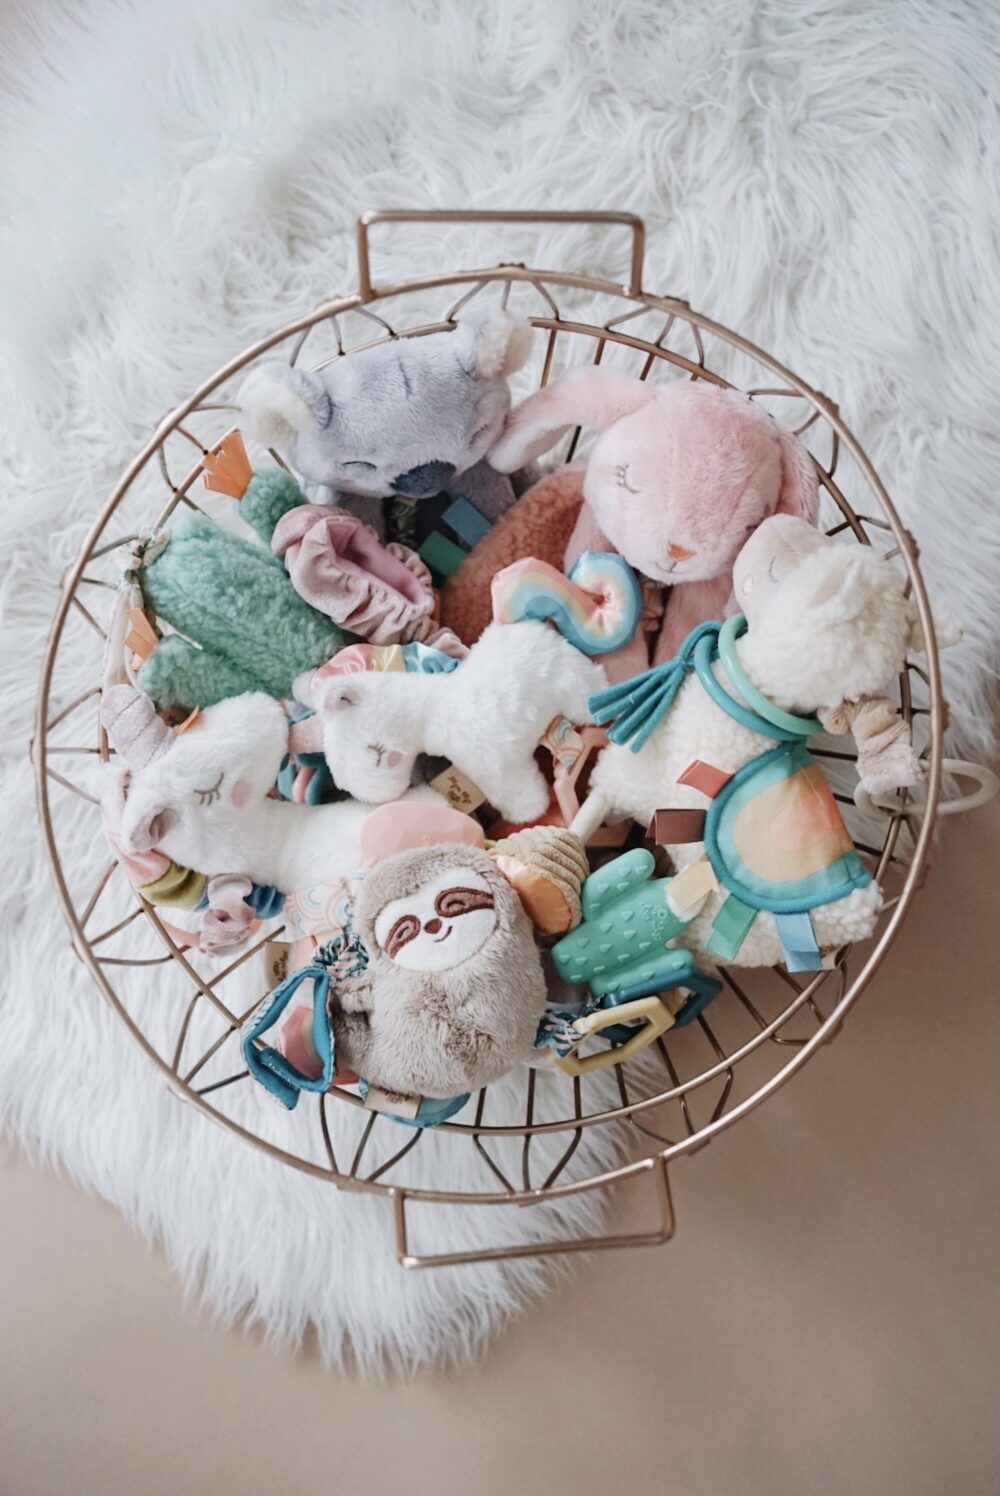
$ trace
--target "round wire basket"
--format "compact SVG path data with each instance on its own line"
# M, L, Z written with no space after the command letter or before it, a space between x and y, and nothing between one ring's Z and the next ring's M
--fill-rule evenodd
M109 496L66 575L43 664L34 748L41 827L75 950L110 1004L178 1097L279 1160L343 1187L382 1193L393 1201L398 1260L410 1267L667 1241L675 1229L667 1166L750 1114L832 1039L896 939L922 877L939 802L944 711L933 622L913 545L871 463L830 400L751 343L674 298L643 289L644 225L625 214L368 212L357 223L358 289L299 317L230 360L161 421ZM719 969L724 991L687 1029L670 1030L635 1060L595 1077L526 1068L504 1084L502 1121L484 1089L454 1117L435 1128L435 1189L414 1181L410 1168L427 1132L402 1128L345 1086L302 1100L308 1116L290 1139L265 1104L266 1122L235 1100L248 1088L238 1040L241 1025L267 988L258 966L263 938L222 969L184 949L158 914L126 885L99 832L97 797L85 774L112 753L98 721L104 606L117 582L116 550L136 535L165 524L177 506L200 507L193 495L204 451L216 449L231 428L232 394L249 366L265 354L315 368L372 342L445 330L469 300L497 296L538 328L537 352L519 395L571 364L605 359L645 379L688 378L741 387L793 427L814 454L826 531L878 548L905 571L929 645L925 663L908 662L899 683L899 704L928 767L925 792L872 820L855 816L852 755L820 738L810 747L831 773L859 852L887 895L876 932L863 948L840 950L830 966L805 980L774 970ZM612 230L629 235L631 249L626 282L511 263L438 273L396 284L375 285L369 256L372 225L409 222L584 226L590 235ZM407 1202L523 1206L605 1187L631 1177L648 1180L657 1219L638 1232L418 1255L408 1241ZM452 1150L474 1150L481 1185L455 1187ZM632 1139L629 1154L578 1146L593 1129ZM163 984L163 1005L150 1007L148 990L169 964L175 980ZM578 429L564 442L559 459L572 457L582 436ZM89 880L77 890L80 857L90 856Z

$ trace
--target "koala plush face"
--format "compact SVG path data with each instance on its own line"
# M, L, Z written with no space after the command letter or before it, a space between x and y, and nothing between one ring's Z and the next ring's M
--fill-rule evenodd
M448 970L472 958L488 941L497 924L494 895L486 879L474 869L459 862L455 867L442 871L412 892L386 903L375 918L374 931L379 946L389 960L409 971L434 972Z
M122 839L129 851L138 852L157 847L182 866L200 867L213 836L233 824L247 806L260 803L272 787L287 744L287 723L279 703L260 693L249 693L222 701L202 712L159 758L133 776L127 792L122 824Z
M503 311L486 309L465 315L453 331L387 341L334 361L322 370L308 373L278 362L266 363L249 378L240 395L244 424L255 439L284 452L301 478L350 494L377 498L396 494L421 499L441 492L455 475L475 466L499 435L511 404L507 378L526 358L531 328Z
M407 682L404 676L376 674L333 677L311 693L323 724L323 751L335 784L360 802L376 805L400 799L410 785L417 754L412 746L413 728L406 718L400 698Z

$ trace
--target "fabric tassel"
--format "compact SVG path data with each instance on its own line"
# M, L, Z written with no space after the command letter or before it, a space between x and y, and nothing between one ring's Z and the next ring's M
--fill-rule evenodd
M694 651L701 638L718 633L719 625L715 622L707 622L694 629L675 658L628 680L596 693L589 698L588 705L595 722L607 729L609 741L621 746L628 744L634 753L640 751L671 705L687 673L695 668Z

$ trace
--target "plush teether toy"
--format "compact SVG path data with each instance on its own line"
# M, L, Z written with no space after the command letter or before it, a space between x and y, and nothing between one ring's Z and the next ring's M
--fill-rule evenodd
M324 724L324 751L336 784L359 799L378 804L397 799L410 782L418 753L445 757L482 791L483 797L511 822L531 822L541 817L549 806L550 791L533 755L551 720L563 716L576 723L588 721L586 696L604 682L600 669L545 624L524 622L491 626L456 669L441 674L381 672L340 677L321 670L296 682L295 697L315 707Z
M755 965L785 960L791 970L817 967L822 953L870 935L883 896L858 859L819 763L803 746L822 726L814 715L880 692L902 668L907 650L923 646L914 605L905 595L905 578L871 548L841 545L792 516L775 516L761 525L736 558L734 589L747 614L696 628L675 660L591 698L592 710L611 738L591 778L597 805L627 813L653 831L680 871L670 888L673 905L686 917L698 911L678 939L701 956Z
M392 804L370 815L362 831L359 848L368 868L357 880L343 935L270 994L244 1031L244 1051L253 1074L286 1105L295 1106L299 1090L322 1090L345 1068L371 1085L409 1098L451 1098L488 1084L532 1054L547 992L533 927L553 933L567 929L580 918L579 894L588 867L581 843L566 830L545 830L510 839L487 853L478 823L451 810ZM311 1056L303 1056L300 1017L284 1054L256 1045L306 983L312 984ZM429 1118L415 1109L411 1119L418 1125L442 1119L438 1110Z
M817 510L817 481L812 457L795 436L743 393L689 380L655 386L598 365L572 369L513 409L502 434L488 456L500 471L511 471L550 448L574 425L602 427L582 477L583 506L563 562L569 569L582 552L616 550L640 573L672 588L653 660L669 660L694 624L723 615L730 592L732 563L748 534L766 517L780 512L814 520ZM637 643L609 661L609 678L617 679L644 665Z

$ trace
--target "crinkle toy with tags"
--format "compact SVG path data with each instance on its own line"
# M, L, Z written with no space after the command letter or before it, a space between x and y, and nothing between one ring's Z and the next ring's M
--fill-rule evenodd
M747 614L695 629L677 659L592 697L591 708L612 739L594 770L591 816L611 807L649 826L680 872L670 887L674 906L692 921L678 938L701 957L755 965L784 961L793 970L815 969L824 953L871 934L883 897L858 858L820 765L803 746L823 725L815 716L880 692L902 668L907 650L922 646L914 605L905 593L905 579L872 549L842 546L791 515L766 520L741 550L734 572L734 586Z

